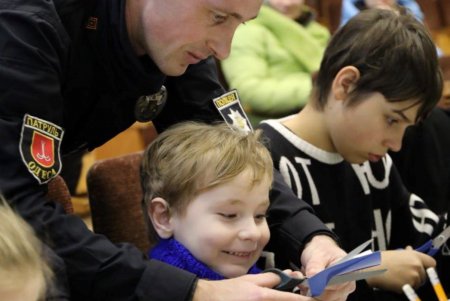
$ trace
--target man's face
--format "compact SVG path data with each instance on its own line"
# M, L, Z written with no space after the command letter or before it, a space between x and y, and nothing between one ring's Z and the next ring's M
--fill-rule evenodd
M232 37L238 25L256 17L263 0L131 0L133 4L127 4L127 21L129 33L132 43L139 54L147 53L164 74L172 76L182 75L190 64L195 64L212 55L219 59L224 59L229 55Z
M247 170L228 182L203 192L196 196L182 213L175 213L170 218L170 222L175 239L182 243L194 256L214 271L227 278L237 277L246 274L250 268L259 258L264 247L267 243L270 235L265 216L269 205L269 190L271 183L267 177L251 186L252 174Z
M347 106L344 101L332 101L325 109L329 138L336 151L342 155L347 162L354 163L362 163L368 160L374 162L380 160L389 150L396 151L400 151L402 140L406 127L414 123L418 109L418 105L413 105L417 102L414 100L398 102L388 102L382 94L378 93L372 93L359 103L352 106Z

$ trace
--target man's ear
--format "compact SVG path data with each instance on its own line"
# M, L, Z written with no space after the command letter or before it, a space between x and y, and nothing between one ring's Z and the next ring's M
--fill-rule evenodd
M166 239L172 237L173 232L170 221L170 213L169 204L162 198L158 197L151 200L147 207L147 213L154 228L157 233L161 238Z
M360 77L360 72L356 67L352 66L347 66L341 69L340 69L336 76L335 76L334 80L332 84L332 91L333 97L337 100L345 100L354 88L356 83Z

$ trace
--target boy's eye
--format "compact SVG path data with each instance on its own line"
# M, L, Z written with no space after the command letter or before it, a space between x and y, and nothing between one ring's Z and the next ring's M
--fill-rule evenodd
M212 16L213 24L217 25L220 24L224 23L228 18L228 15L224 14L216 13L218 12L213 12Z
M388 125L393 125L399 122L398 121L398 120L394 118L390 117L387 117L386 120Z
M238 214L230 213L232 214L226 213L221 213L219 212L218 214L223 217L227 219L232 219L236 217L237 215Z
M261 220L261 221L266 219L267 218L267 214L259 214L255 216L256 221L257 220Z

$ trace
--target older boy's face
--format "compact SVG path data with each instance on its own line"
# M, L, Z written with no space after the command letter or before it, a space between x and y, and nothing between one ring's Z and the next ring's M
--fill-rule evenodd
M413 124L417 115L418 107L415 100L399 102L388 102L382 94L378 93L371 93L360 103L351 107L345 106L344 101L332 101L332 105L328 107L325 111L328 129L330 135L331 143L334 147L336 152L340 153L347 162L354 163L362 163L369 160L374 162L380 160L389 150L396 151L400 151L402 140L406 127Z
M139 54L149 54L161 71L167 75L175 76L183 74L188 66L196 63L212 55L219 59L224 59L229 55L232 37L238 25L244 22L256 17L263 0L133 0L136 5L127 4L127 7L133 7L127 11L127 20L129 33L133 46Z
M252 265L256 262L269 239L269 231L265 216L269 205L269 188L271 183L267 178L253 186L249 186L251 178L249 171L245 171L231 181L202 193L193 199L183 214L174 214L170 220L175 238L185 246L199 260L216 272L228 278L235 277L246 274Z

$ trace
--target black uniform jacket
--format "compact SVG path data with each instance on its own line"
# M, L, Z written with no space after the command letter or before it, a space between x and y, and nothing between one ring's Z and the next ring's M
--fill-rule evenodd
M136 121L134 113L136 101L140 96L154 94L164 84L168 91L167 105L154 121L159 131L181 120L201 120L209 122L220 118L210 100L224 92L217 79L214 61L209 59L189 67L184 75L177 77L165 77L147 56L139 57L134 54L127 34L124 17L125 0L0 0L0 191L33 227L41 238L62 260L55 268L58 272L66 269L72 300L189 300L196 279L194 275L155 261L149 261L134 247L128 244L114 245L104 237L91 233L79 218L64 214L61 207L46 200L47 182L59 173L61 156L86 149L91 150L109 140ZM294 197L277 176L272 194L273 203L269 222L275 244L285 244L285 251L297 262L303 241L315 233L328 231L312 212L309 206Z

